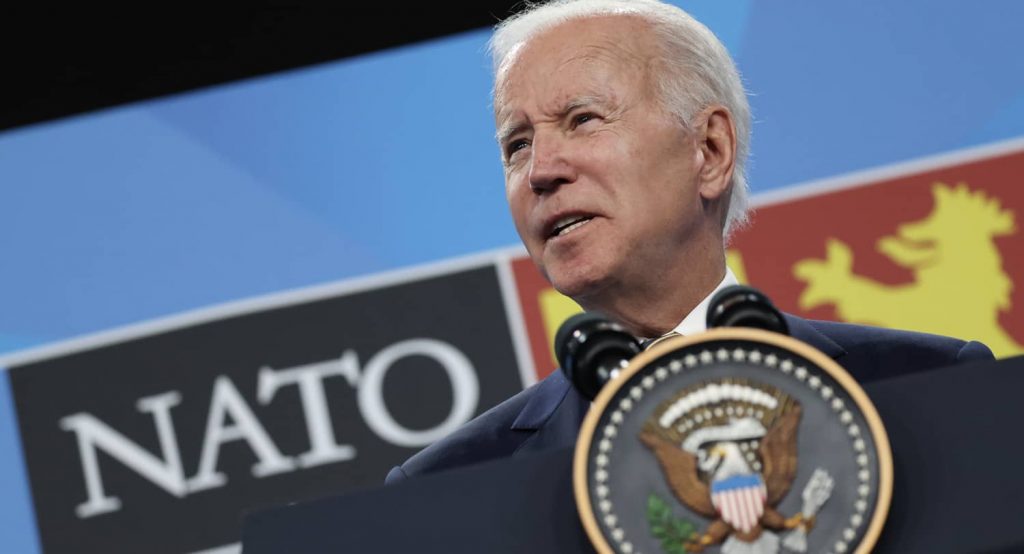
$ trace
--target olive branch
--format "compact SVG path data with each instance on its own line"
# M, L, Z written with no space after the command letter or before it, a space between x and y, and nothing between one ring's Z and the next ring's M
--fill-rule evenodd
M647 506L647 519L652 536L659 540L665 554L688 554L685 544L691 540L696 530L694 525L689 521L674 516L670 507L665 501L653 492L649 496Z

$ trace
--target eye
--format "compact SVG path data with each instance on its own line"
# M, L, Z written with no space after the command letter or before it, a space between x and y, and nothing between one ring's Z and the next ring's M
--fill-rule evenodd
M572 119L572 124L573 128L577 127L597 118L597 116L590 112L585 112L574 115Z
M516 152L525 148L529 145L529 141L526 139L518 139L510 142L506 147L506 158L510 159Z

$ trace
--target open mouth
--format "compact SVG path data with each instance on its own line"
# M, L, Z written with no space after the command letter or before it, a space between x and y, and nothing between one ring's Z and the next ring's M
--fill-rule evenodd
M588 223L594 217L590 216L575 215L563 218L556 222L549 236L551 238L562 236Z

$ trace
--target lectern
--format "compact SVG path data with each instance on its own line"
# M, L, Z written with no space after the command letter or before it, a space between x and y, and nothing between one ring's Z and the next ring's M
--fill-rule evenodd
M893 499L875 553L1024 552L1024 356L1000 361L966 364L866 384L864 388L884 422L892 448L894 472ZM532 456L514 457L413 479L391 486L254 513L247 517L243 531L243 551L247 554L278 552L344 552L549 553L593 552L577 513L572 484L572 449L563 449Z

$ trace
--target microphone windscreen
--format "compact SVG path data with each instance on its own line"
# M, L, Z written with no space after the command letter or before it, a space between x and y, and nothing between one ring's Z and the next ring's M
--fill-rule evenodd
M787 322L780 312L766 295L757 289L749 286L741 285L731 285L720 290L714 294L709 304L706 323L708 328L721 327L748 327L757 328L784 334L789 334Z
M561 367L566 368L567 364L566 357L569 353L569 345L571 337L578 330L586 329L607 320L606 316L598 312L583 312L574 315L566 319L561 325L555 335L554 345L556 357Z

